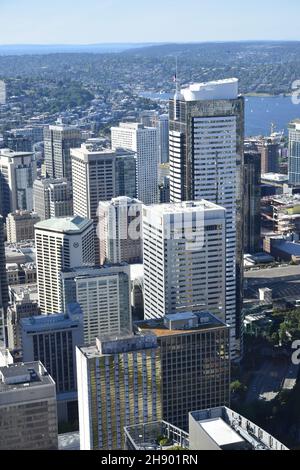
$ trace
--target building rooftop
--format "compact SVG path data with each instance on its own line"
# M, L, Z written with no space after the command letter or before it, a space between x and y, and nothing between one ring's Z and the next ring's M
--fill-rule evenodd
M20 157L33 156L33 152L17 152L7 148L5 149L0 149L0 157L2 156L6 157L15 158Z
M59 434L58 437L58 449L61 450L67 451L68 450L80 450L80 436L79 432L70 432L72 433Z
M287 450L289 449L268 433L238 413L224 406L198 411L193 411L189 413L189 441L191 450L260 450Z
M20 301L24 299L29 299L29 301L38 301L38 291L37 284L25 284L21 285L22 284L18 285L9 286L9 290L11 294L14 299L14 302Z
M283 183L288 181L288 175L279 173L265 173L261 175L261 180L263 181L278 182Z
M227 325L221 320L209 312L179 312L181 313L169 314L162 318L156 318L138 321L135 324L136 329L143 334L148 333L154 334L158 337L193 333L197 331L225 327Z
M238 84L239 82L237 78L231 78L227 79L200 83L195 83L191 84L187 87L181 89L180 93L182 96L183 100L188 101L213 100L223 100L234 99L238 98Z
M22 329L28 333L32 332L53 330L73 328L78 326L79 320L83 318L83 314L79 304L69 304L67 314L62 313L60 314L43 315L33 316L26 318L22 318L20 321L20 325Z
M94 223L89 219L78 216L71 216L73 217L59 218L51 218L38 223L34 226L36 230L44 230L59 233L74 234L83 232L83 231Z
M217 210L215 209L221 210L225 212L225 209L219 205L216 204L203 199L198 201L188 201L177 203L172 204L168 203L160 204L155 204L146 206L147 211L150 210L152 211L155 210L155 213L163 215L168 214L184 213L188 212L192 213L197 211L202 212L203 210L207 211L208 210Z
M216 418L214 419L210 419L201 421L201 426L208 435L221 447L226 445L238 443L243 441L242 437L224 421L220 418Z
M27 387L37 387L35 386L54 384L53 380L41 362L38 361L34 362L11 364L4 367L0 367L0 397L2 392L4 392L21 389L22 390Z

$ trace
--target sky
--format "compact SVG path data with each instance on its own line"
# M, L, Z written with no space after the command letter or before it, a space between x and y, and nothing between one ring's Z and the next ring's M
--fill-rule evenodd
M300 40L300 30L299 26L300 8L300 0L133 0L0 0L0 44L80 44L144 42L195 42L237 40Z

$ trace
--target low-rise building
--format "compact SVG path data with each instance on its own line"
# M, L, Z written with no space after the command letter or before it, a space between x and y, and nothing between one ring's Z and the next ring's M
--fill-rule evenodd
M8 243L16 243L27 240L34 240L34 225L40 221L40 217L36 213L27 211L16 211L7 215L7 239Z
M12 364L5 367L0 367L0 450L55 450L58 446L58 439L55 382L40 361L27 363Z

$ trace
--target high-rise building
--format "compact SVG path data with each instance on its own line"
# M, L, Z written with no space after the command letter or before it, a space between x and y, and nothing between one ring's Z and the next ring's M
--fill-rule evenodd
M72 175L70 149L73 148L80 147L81 143L81 130L73 126L69 126L59 122L57 125L45 127L44 132L44 150L47 175L51 178L67 178L71 183L72 179Z
M229 345L229 328L220 320L208 312L184 312L176 314L167 315L161 319L149 320L135 323L138 331L145 335L150 333L156 336L160 350L162 411L163 419L184 430L188 430L188 414L193 408L202 409L223 405L228 405L230 401L230 368Z
M139 116L139 120L141 124L142 124L146 127L154 127L158 117L158 111L154 110L143 110L140 114Z
M33 316L29 318L22 318L20 321L20 329L23 359L24 362L39 361L44 365L54 380L56 385L59 421L63 420L67 422L69 418L67 409L69 404L77 401L76 356L76 346L83 344L83 314L79 304L69 304L66 313L49 315Z
M244 179L244 186L245 190L244 197L244 251L247 253L258 253L260 249L261 213L261 154L254 152L252 153L245 153L244 158L244 168L245 172Z
M261 138L257 143L257 150L261 155L261 174L274 173L279 173L279 147L280 149L279 143L275 142L268 138Z
M93 221L77 216L65 218L55 218L46 220L38 223L35 227L36 259L37 267L37 279L39 298L39 303L42 314L62 313L63 309L62 292L60 274L63 270L79 266L89 265L93 265L95 259L94 238Z
M99 268L78 268L69 270L62 272L61 276L63 296L63 307L65 312L68 308L68 304L78 303L83 311L84 325L84 344L94 343L95 338L104 334L118 334L125 329L131 329L132 322L131 315L130 292L130 274L129 267L125 264L117 266L106 266Z
M116 152L116 176L115 174L116 181L115 196L126 196L131 198L135 198L137 189L136 186L136 155L134 152L118 149Z
M0 80L0 105L4 105L6 104L7 96L6 87L6 83L2 80Z
M8 213L18 210L33 210L33 182L36 178L36 163L33 153L15 152L9 149L0 149L0 178L1 182L0 186L1 190L1 206L2 214L5 218Z
M159 153L159 141L157 128L151 127L144 127L143 124L135 123L120 123L118 127L111 127L112 149L123 148L136 152L137 178L137 198L145 204L152 204L158 202L158 175Z
M140 122L146 127L155 127L158 129L159 147L159 164L167 163L169 160L169 118L168 114L159 114L158 111L151 110L149 111L145 110L140 115Z
M126 262L130 264L142 262L142 246L141 227L142 205L140 201L123 196L111 200L110 202L100 202L98 212L99 221L98 234L100 242L100 264L111 263L119 263Z
M291 122L288 127L289 135L289 145L288 164L288 168L289 184L295 186L300 186L300 119Z
M5 336L6 310L9 298L8 293L8 287L6 269L6 262L4 242L4 219L0 215L0 341L3 341L5 338Z
M159 195L159 202L162 203L169 203L170 201L170 174L169 163L164 163L159 165L158 170Z
M33 151L34 144L43 142L43 137L44 125L35 125L33 126L28 126L23 128L19 128L11 129L4 133L4 143L5 147L12 149L10 150L25 152L29 152Z
M36 213L27 211L16 211L7 215L7 239L8 243L17 243L26 240L34 239L34 225L40 221L39 217Z
M18 298L12 299L7 311L7 326L8 348L11 350L22 350L22 345L20 327L20 322L22 318L29 318L40 315L40 309L37 300L33 296L29 288L27 291L24 287L19 294L18 296L15 292L13 296Z
M169 118L168 114L164 114L159 116L156 122L156 125L158 129L159 137L159 146L160 156L159 163L162 164L167 163L169 160Z
M80 438L80 450L105 449L122 449L124 442L124 427L141 422L149 422L161 419L161 397L160 393L161 381L161 370L159 350L156 336L151 334L135 336L131 334L125 334L120 337L112 336L105 336L96 340L96 344L90 346L77 348L77 370Z
M39 362L32 362L28 363L19 363L0 368L0 450L53 450L57 449L58 441L56 398L55 383L43 365Z
M226 210L226 295L226 322L231 325L232 357L237 359L242 352L242 332L241 309L243 266L243 183L244 170L243 162L244 122L244 99L238 93L238 79L227 79L208 83L197 83L176 91L174 98L170 100L169 112L170 120L169 146L170 160L170 201L175 202L204 199L223 206Z
M183 311L210 311L225 321L225 252L226 228L225 209L210 202L204 201L164 204L143 207L143 251L144 273L144 310L145 318L162 317L167 314Z
M82 145L80 149L71 149L72 163L73 184L74 206L74 214L94 220L95 240L95 248L96 264L99 264L99 240L96 232L98 221L97 210L100 201L109 201L118 195L117 190L125 191L127 187L134 188L135 182L135 173L132 169L131 165L135 162L133 153L128 151L119 149L115 151L108 149L95 150L86 145ZM127 164L130 171L125 172Z
M33 189L33 202L34 210L39 216L42 221L53 217L67 217L73 215L73 207L72 184L65 178L56 179L46 178L34 180Z

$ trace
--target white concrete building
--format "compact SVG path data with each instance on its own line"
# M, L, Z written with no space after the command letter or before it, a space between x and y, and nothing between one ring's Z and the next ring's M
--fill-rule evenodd
M77 216L65 218L53 218L38 223L35 227L36 257L37 269L37 279L39 299L39 303L42 314L46 314L61 313L63 308L61 283L60 274L63 270L80 266L89 265L93 265L95 258L94 238L93 221Z
M33 153L19 152L15 152L9 149L0 149L0 178L1 182L0 186L1 190L0 201L0 210L2 215L6 217L8 213L18 210L33 210L33 182L36 178L36 161Z
M4 105L6 104L7 96L6 87L6 83L2 80L0 80L0 105Z
M210 311L224 321L225 317L225 234L226 227L225 216L225 209L212 203L203 200L196 202L186 202L175 204L163 204L144 207L143 212L143 246L144 268L144 308L145 318L162 317L166 314L187 311Z
M120 123L118 127L112 127L111 131L112 149L123 148L136 152L137 158L137 198L145 204L153 204L158 202L158 175L159 153L159 140L158 129L154 127L146 127L142 124L136 123Z
M61 277L63 293L63 308L66 313L67 306L75 302L79 304L83 312L84 332L84 344L92 344L97 336L105 334L119 334L124 328L130 330L132 322L131 315L130 288L130 275L129 266L125 264L123 265L109 266L89 268L78 268L61 273Z
M98 218L99 222L98 233L100 241L100 264L111 263L117 263L126 262L132 264L141 262L142 258L142 243L141 228L142 202L138 200L123 196L115 198L108 202L100 202L98 210Z

